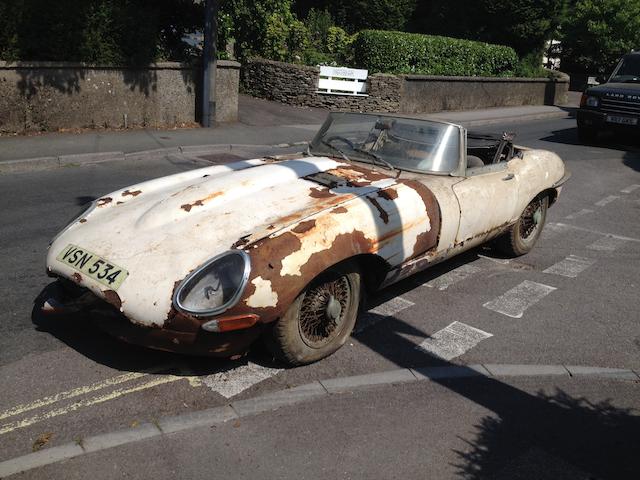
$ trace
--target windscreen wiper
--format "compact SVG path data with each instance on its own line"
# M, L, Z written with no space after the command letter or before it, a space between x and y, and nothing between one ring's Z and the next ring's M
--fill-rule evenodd
M328 147L339 154L343 159L351 163L352 161L343 151L334 145L324 140L320 140L320 141L323 145Z
M397 172L396 177L397 179L401 172L401 170L375 153L361 148L354 148L353 150L360 153L364 154L372 159L374 164L378 162L395 172Z

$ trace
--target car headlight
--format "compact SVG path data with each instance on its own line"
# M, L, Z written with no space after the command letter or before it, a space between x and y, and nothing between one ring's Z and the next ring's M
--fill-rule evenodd
M180 311L198 316L207 315L215 315L235 305L245 287L249 277L250 269L250 263L249 256L242 250L231 250L213 258L188 275L175 291L173 302L175 307Z
M86 217L96 208L97 200L95 200L84 204L81 208L80 212L74 215L71 220L67 222L62 230L50 241L49 245L53 244L55 241L71 227L82 218Z
M586 106L593 107L598 107L600 102L599 98L594 96L588 96L586 99Z

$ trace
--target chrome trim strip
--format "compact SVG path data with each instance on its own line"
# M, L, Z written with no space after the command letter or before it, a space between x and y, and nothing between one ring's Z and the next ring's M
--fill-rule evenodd
M180 284L174 293L173 300L174 307L180 312L199 317L204 316L213 316L221 313L236 305L245 289L249 278L251 269L250 258L248 254L241 250L229 250L212 258L197 268L186 277ZM216 261L228 255L240 255L243 260L244 264L243 276L239 287L231 299L226 303L214 309L199 311L193 311L186 308L180 303L179 298L182 291L194 277L200 274Z

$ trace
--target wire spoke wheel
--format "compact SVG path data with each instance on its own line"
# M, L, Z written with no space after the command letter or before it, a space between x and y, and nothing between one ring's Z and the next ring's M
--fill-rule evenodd
M311 363L331 355L347 341L355 325L362 294L360 271L356 262L344 262L329 268L317 276L296 298L284 314L268 332L267 345L276 357L291 365L302 365Z
M323 283L307 291L302 302L299 317L299 326L301 337L306 344L313 348L319 348L330 342L340 330L345 318L352 295L347 277L341 277L335 280Z
M531 201L526 207L515 224L510 227L503 235L496 239L494 244L505 254L509 256L519 256L528 253L533 247L539 238L546 220L546 215L549 202L548 196L539 196Z
M540 226L542 214L542 201L538 199L535 201L530 203L526 208L521 217L521 234L523 239L529 239L533 235Z

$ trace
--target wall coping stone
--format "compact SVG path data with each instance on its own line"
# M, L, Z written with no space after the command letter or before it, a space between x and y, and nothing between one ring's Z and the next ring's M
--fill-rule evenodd
M162 62L154 63L147 65L124 65L94 64L79 62L54 62L48 61L10 62L0 61L0 70L40 69L81 69L104 70L187 70L199 67L200 63ZM218 68L229 69L240 69L241 65L239 62L227 60L217 60L216 64Z
M570 80L567 78L554 78L538 77L534 78L528 77L492 77L458 76L443 76L421 75L408 75L398 75L409 81L436 81L459 82L466 82L470 83L477 82L487 83L485 82L504 83L546 83L551 82L566 83Z

